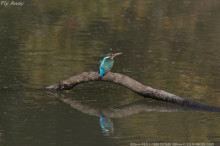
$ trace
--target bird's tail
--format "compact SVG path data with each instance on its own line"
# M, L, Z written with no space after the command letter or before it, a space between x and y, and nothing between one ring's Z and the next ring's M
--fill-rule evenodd
M102 77L104 73L104 71L105 70L101 69L99 71L99 77Z

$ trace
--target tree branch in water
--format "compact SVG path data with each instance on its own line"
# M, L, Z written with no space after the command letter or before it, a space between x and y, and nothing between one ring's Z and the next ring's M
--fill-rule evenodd
M152 88L148 86L146 86L135 80L125 75L117 73L110 72L105 75L101 78L99 78L99 76L98 72L84 72L82 73L74 76L68 79L56 84L50 86L45 88L43 88L43 90L48 91L65 90L69 90L73 88L75 86L81 83L93 81L102 81L113 82L113 83L121 85L142 96L147 98L151 98L160 101L162 101L179 105L193 108L197 108L205 110L210 111L220 112L220 108L206 105L198 103L188 99L183 98L165 91Z

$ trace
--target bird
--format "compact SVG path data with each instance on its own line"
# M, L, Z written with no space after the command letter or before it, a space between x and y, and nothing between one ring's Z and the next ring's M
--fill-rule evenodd
M111 68L113 67L114 61L114 57L119 55L123 53L117 53L113 54L107 54L106 57L105 56L101 63L99 67L99 77L101 77L108 72L110 72Z

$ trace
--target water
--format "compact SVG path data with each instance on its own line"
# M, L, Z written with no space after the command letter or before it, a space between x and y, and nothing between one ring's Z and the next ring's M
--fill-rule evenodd
M64 91L60 93L52 94L47 93L39 89L58 82L85 71L96 71L104 55L111 52L120 52L124 54L117 57L112 72L118 72L131 77L146 85L159 89L205 104L220 107L219 93L220 51L219 53L220 25L219 16L220 4L218 0L206 1L196 1L184 0L174 1L170 0L164 1L99 1L95 0L89 1L71 1L24 1L24 6L0 5L0 96L0 145L117 145L122 146L136 144L176 143L181 144L188 143L193 144L197 143L215 145L220 144L220 120L219 113L195 112L190 112L178 106L143 98L120 86L110 83L95 82L79 85L69 92ZM99 118L99 114L103 115L110 130L101 129Z

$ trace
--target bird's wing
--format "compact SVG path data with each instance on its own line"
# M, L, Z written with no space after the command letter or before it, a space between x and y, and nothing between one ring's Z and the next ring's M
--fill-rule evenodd
M111 71L109 70L111 69L113 65L113 61L109 60L111 59L106 58L104 61L104 62L101 67L104 71L105 72Z
M102 61L99 67L101 69L103 69L103 66L107 58L106 56Z

